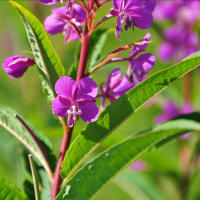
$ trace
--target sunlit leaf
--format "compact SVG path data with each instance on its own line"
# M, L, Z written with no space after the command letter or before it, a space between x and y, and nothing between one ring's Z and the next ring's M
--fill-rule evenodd
M107 107L100 115L97 121L88 125L80 134L74 141L71 145L65 157L64 161L62 165L62 176L68 178L73 175L80 165L99 145L111 132L132 114L137 111L150 99L154 96L159 93L170 85L174 81L193 69L200 65L200 57L195 57L197 58L188 59L181 62L169 68L160 71L151 76L143 82L132 89L120 98Z
M25 193L21 192L17 187L12 184L10 184L2 178L0 176L0 199L3 200L9 199L12 200L28 200L28 198Z
M52 176L50 167L47 161L47 159L41 151L36 141L35 141L30 133L15 116L16 112L4 106L0 105L0 125L4 128L15 137L19 141L35 156L45 169L50 177ZM47 138L35 128L28 122L26 122L26 123L34 133L34 134L40 142L44 149L47 157L51 160L51 158L55 156L51 155L51 144Z
M153 149L154 150L167 142L163 143L161 142L164 140L170 141L173 135L173 139L189 131L200 131L200 123L194 120L177 119L154 127L146 131L143 131L143 134L130 138L115 146L107 150L98 156L92 161L87 164L76 173L65 185L62 190L59 194L56 200L70 200L74 199L79 200L83 199L86 200L90 199L113 177L121 170L126 167L139 158Z

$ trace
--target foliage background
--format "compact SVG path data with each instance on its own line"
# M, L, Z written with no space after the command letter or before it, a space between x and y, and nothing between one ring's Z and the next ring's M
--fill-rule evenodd
M180 148L184 145L191 148L193 143L198 139L194 135L185 141L175 141L152 153L146 158L147 168L142 172L135 172L128 170L119 175L108 184L101 192L96 199L106 199L111 198L117 200L144 199L156 199L150 198L145 194L145 190L141 190L140 185L151 184L154 188L150 188L152 195L154 190L159 192L163 199L181 199L178 190L181 173L180 158ZM0 104L4 104L15 109L40 130L48 136L54 145L55 153L58 154L58 150L62 135L62 130L58 121L52 117L51 110L41 89L38 74L35 67L31 67L22 79L10 79L3 71L0 67ZM16 54L32 56L26 34L21 20L16 11L9 4L7 0L0 0L0 62L2 63L3 59L9 56ZM171 86L161 95L155 99L154 103L146 106L138 112L130 117L128 120L115 130L114 133L105 140L98 151L103 149L115 141L116 137L124 138L137 131L150 126L154 123L155 118L161 111L161 106L166 97L172 99L180 105L183 101L182 94L184 89L182 86L182 79ZM20 143L0 128L0 176L17 185L21 188L25 176L28 176L25 171L22 156L22 147ZM160 35L153 28L143 31L136 29L134 31L130 30L121 34L121 41L117 40L114 35L114 31L109 35L103 52L102 57L120 45L138 41L149 31L152 33L152 42L147 50L155 54L161 39ZM67 71L73 62L73 56L76 48L79 42L72 42L66 45L64 43L64 38L62 34L52 36L49 35L64 64ZM19 1L27 7L38 17L43 21L50 12L51 8L40 4L35 0ZM125 72L128 63L120 63L108 65L97 72L93 78L99 83L106 81L106 78L112 69L119 67ZM193 81L192 96L193 105L197 111L200 106L198 85L199 83L199 71L192 72ZM97 14L97 19L109 12L111 6L111 2L99 10ZM157 63L152 73L169 65L161 63L157 57ZM114 27L116 18L105 23L102 27ZM85 124L81 120L75 130L75 136ZM160 184L162 190L157 190Z

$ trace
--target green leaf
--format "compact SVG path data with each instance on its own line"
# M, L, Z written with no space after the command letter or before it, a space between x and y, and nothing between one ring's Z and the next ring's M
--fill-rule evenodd
M174 81L193 69L200 65L200 57L195 57L197 58L188 59L181 62L169 68L160 71L151 76L143 82L138 85L107 107L99 116L98 120L96 122L88 124L85 130L83 130L70 146L70 147L65 156L65 158L62 164L62 175L67 178L71 177L81 164L99 145L115 128L125 120L132 114L138 110L150 99L154 96L159 93L170 85Z
M21 192L17 187L12 184L10 184L1 177L0 178L0 199L3 200L28 200L28 199L25 193Z
M74 199L79 200L83 199L86 200L90 199L112 178L121 170L129 165L133 162L140 158L153 149L153 150L157 147L156 145L162 143L160 142L175 135L177 137L189 131L200 131L200 123L192 120L179 119L177 120L171 121L154 127L149 133L149 131L144 134L131 138L130 138L119 144L114 146L98 156L92 161L87 164L82 168L66 183L61 191L55 200L70 200ZM88 185L90 187L88 190ZM157 146L160 147L161 145Z
M29 41L37 64L38 70L41 76L42 83L43 89L47 92L48 96L48 99L51 101L54 97L54 86L56 82L61 76L65 75L65 70L57 53L48 37L48 36L41 22L32 13L16 2L12 1L10 1L11 5L16 8L19 12L23 20Z
M34 186L33 185L30 181L26 180L25 180L23 184L23 187L24 191L28 197L29 200L35 200L34 190Z
M96 65L100 58L102 50L104 46L104 45L109 33L109 30L107 29L98 29L94 32L93 32L91 37L90 44L88 52L88 61L87 59L88 71L90 72L95 65Z
M7 107L0 105L0 125L4 128L21 142L31 153L35 156L45 169L50 177L52 176L50 167L45 157L41 152L36 142L33 138L30 133L21 123L15 116L16 112ZM51 160L53 156L51 154L51 145L48 139L41 133L28 122L24 120L26 123L34 133L34 134L40 142L46 153L49 159Z
M197 172L192 176L190 181L188 182L190 183L188 191L187 200L199 200L200 198L200 189L199 191L200 183L200 171Z
M37 158L33 158L40 178L41 191L41 200L45 200L50 199L51 191L51 184L48 175L40 163L35 159ZM30 195L29 199L35 199L35 197L33 184L27 181L24 184L25 191L28 191L25 193ZM24 148L23 155L25 168L28 173L32 176L31 174L30 165L28 158L29 152L26 148ZM55 161L51 161L55 163L57 162ZM33 196L34 198L32 198L32 194Z
M42 186L41 199L42 200L47 200L51 198L51 184L50 182L47 174L44 170L40 169L39 173L41 178L43 188Z
M71 67L69 72L69 76L75 80L76 80L77 73L78 69L79 62L81 47L81 45L79 44L76 49L74 57L74 63Z
M148 173L142 172L135 172L131 170L125 170L124 172L119 174L114 180L114 183L118 184L120 187L121 181L119 180L123 180L126 181L130 183L131 187L128 187L127 190L128 193L132 193L131 192L135 186L137 187L143 192L147 199L152 200L167 200L161 192L155 182L149 175Z

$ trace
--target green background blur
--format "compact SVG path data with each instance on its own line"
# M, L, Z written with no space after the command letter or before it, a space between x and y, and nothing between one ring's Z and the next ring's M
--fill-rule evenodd
M56 155L58 154L59 146L62 135L62 130L60 124L51 114L51 107L47 102L46 98L41 89L39 77L35 66L30 68L23 78L19 79L11 79L3 71L0 67L0 103L10 107L14 109L28 120L51 140L54 146ZM180 199L176 184L169 174L180 174L179 146L187 142L174 142L167 145L158 151L150 154L146 161L149 163L147 169L142 172L137 172L128 171L124 172L111 181L102 191L96 199L107 199L109 198L117 200L144 199L149 199L136 183L144 179L139 177L146 177L157 188L161 185L160 193L168 199ZM27 56L33 56L31 52L24 28L21 20L15 9L12 8L7 0L0 0L0 62L2 63L5 58L17 54ZM171 86L157 98L153 104L146 106L132 116L123 124L115 130L101 146L100 151L115 141L115 138L122 137L122 139L135 132L153 124L156 116L161 112L160 108L164 101L165 97L172 99L180 106L182 102L182 81L180 80ZM0 175L10 182L15 184L21 189L24 178L28 176L24 169L23 159L21 155L23 148L19 142L0 127ZM147 51L151 52L156 54L156 50L161 40L160 36L153 29L141 31L136 28L134 31L130 30L121 34L121 41L117 40L114 35L114 31L110 34L102 54L102 58L111 51L120 45L138 41L149 31L152 33L152 40ZM75 49L79 43L78 41L72 42L66 45L62 33L54 36L49 36L53 43L64 64L67 72L73 62ZM30 9L41 21L44 21L45 17L50 14L51 7L41 5L37 0L27 1L20 1L25 7ZM108 75L111 70L119 66L124 73L127 67L127 63L116 63L114 64L106 65L103 69L99 70L93 77L98 83L105 82ZM193 87L192 92L193 106L198 110L200 104L198 87L195 86L199 84L198 72L193 72ZM97 19L109 12L111 5L110 2L97 12ZM116 18L102 24L102 27L115 27ZM152 73L169 65L162 63L158 61ZM78 134L79 130L87 124L80 121L75 129L74 135ZM188 146L193 144L194 137L187 139ZM128 182L126 176L132 177ZM128 54L124 52L124 57Z

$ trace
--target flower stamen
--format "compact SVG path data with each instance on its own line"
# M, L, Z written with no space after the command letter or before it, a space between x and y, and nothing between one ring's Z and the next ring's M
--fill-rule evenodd
M81 115L82 113L80 109L79 110L78 106L74 105L72 105L68 111L67 109L67 113L72 115L73 117L74 122L76 119L77 121L77 116Z

